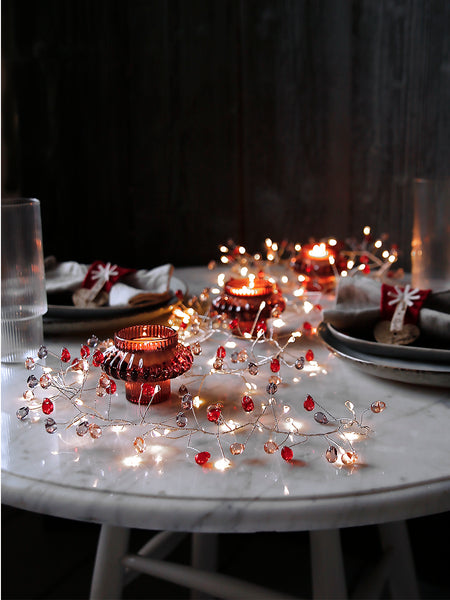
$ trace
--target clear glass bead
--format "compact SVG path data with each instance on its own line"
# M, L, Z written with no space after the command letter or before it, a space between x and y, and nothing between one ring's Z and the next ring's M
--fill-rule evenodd
M386 407L386 406L385 402L378 400L379 401L374 401L371 405L371 411L376 414L382 412Z
M216 357L213 364L213 368L216 370L221 370L223 366L223 361L221 358L217 357Z
M356 463L358 459L358 457L356 453L352 451L348 451L343 454L341 458L343 464L348 465L352 465Z
M23 420L28 416L29 412L29 408L25 406L20 408L16 411L16 415L19 420Z
M327 460L329 463L335 463L338 457L338 452L336 447L332 445L326 450L326 451L325 455Z
M178 427L183 428L185 427L188 421L187 417L184 415L185 414L181 412L177 414L176 419L176 423Z
M273 395L277 392L278 388L276 384L273 382L269 382L269 383L266 388L266 390L269 395Z
M33 370L35 367L35 362L33 358L31 357L27 357L24 364L25 364L25 368L28 370Z
M32 391L30 390L26 390L23 394L23 399L28 401L33 399L34 397L34 395Z
M264 444L264 451L268 454L273 454L278 451L278 446L274 441L270 440Z
M181 396L183 396L188 393L188 389L186 385L182 384L179 388L178 390L178 394Z
M301 357L297 359L295 363L295 368L299 370L302 370L304 367L305 361L304 357Z
M45 359L48 355L48 351L46 346L42 345L39 349L37 354L38 354L39 359Z
M96 395L100 397L102 397L106 395L107 391L105 388L100 385L99 384L96 388Z
M89 348L94 348L98 345L99 341L99 338L95 335L91 335L91 337L87 340L87 344Z
M40 377L39 381L41 388L46 389L51 385L52 381L52 379L50 375L46 373L45 373Z
M134 448L137 453L143 453L146 447L146 445L145 441L142 437L138 436L139 437L136 437L133 443Z
M238 361L241 362L245 362L248 358L248 354L246 350L245 349L240 351L239 350L238 357Z
M239 455L243 453L245 449L245 445L241 443L236 442L230 445L230 451L232 455Z
M97 439L101 437L102 435L102 428L98 425L94 423L94 424L89 425L89 432L92 438Z
M191 410L193 405L193 398L191 394L187 393L182 397L181 402L181 408L184 410Z
M46 418L44 422L45 430L46 428L47 433L52 434L57 430L57 426L55 420L52 418Z
M194 342L191 346L192 353L196 356L200 355L202 352L202 348L199 342Z
M87 421L83 421L77 425L76 430L76 434L81 437L82 437L88 433L89 429L89 424Z
M326 415L322 412L318 412L314 414L314 418L316 422L322 424L326 424L328 423L328 419Z
M233 352L232 354L231 352L230 358L231 362L235 364L236 363L239 361L239 353L237 352Z
M257 375L259 370L257 365L255 363L251 362L249 362L248 366L248 370L251 375Z
M39 383L38 379L33 375L30 375L27 379L27 386L31 389L35 388Z

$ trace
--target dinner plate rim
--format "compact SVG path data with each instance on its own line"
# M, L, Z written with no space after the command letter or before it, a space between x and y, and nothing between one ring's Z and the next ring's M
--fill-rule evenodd
M437 363L421 363L407 361L391 357L384 358L379 356L369 355L346 346L342 341L334 337L326 323L322 322L317 329L319 336L329 349L335 354L366 373L382 378L407 383L441 387L450 387L450 367L446 367Z
M331 334L347 346L356 350L372 355L380 357L389 357L416 361L423 360L427 362L448 362L450 365L450 350L433 348L419 347L400 345L391 345L358 338L352 336L337 329L330 323L326 323Z
M156 310L165 307L166 305L173 304L176 300L176 295L174 294L163 301L147 306L131 306L127 305L107 306L98 307L94 308L90 307L89 308L72 306L54 305L49 304L47 312L44 316L44 321L51 322L55 320L73 321L78 319L89 320L91 319L96 320L110 319L120 316L132 315L140 312ZM188 287L185 281L173 275L170 282L170 289L181 290L185 296L188 292Z

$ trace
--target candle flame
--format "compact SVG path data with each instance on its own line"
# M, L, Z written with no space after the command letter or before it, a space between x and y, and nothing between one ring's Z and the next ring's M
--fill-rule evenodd
M319 258L326 257L328 254L325 243L322 243L318 244L314 244L313 248L308 252L309 256L315 258Z

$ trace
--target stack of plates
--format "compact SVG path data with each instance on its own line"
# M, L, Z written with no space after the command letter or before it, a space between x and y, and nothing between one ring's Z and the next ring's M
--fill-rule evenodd
M51 304L48 305L48 311L44 316L44 334L53 335L85 332L89 334L105 333L112 337L113 332L123 327L140 323L157 322L164 319L180 301L174 291L172 296L163 302L146 307L133 307L128 305L106 306L91 308L83 308ZM170 283L171 290L176 291L181 290L183 295L187 295L187 287L185 283L173 276Z
M450 350L444 349L383 344L353 337L336 329L328 323L322 322L318 329L319 336L333 353L365 372L375 376L408 383L442 387L450 387Z

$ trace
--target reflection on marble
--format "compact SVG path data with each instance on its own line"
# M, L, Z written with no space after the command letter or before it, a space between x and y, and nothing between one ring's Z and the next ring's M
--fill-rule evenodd
M301 424L302 431L316 432L321 428L303 408L303 401L307 393L337 416L350 416L343 403L352 401L358 415L374 401L383 400L388 407L380 414L367 413L364 422L373 429L372 435L355 444L362 463L351 468L329 464L323 456L329 443L322 437L312 438L306 443L294 447L294 462L286 463L279 454L267 455L263 449L268 433L255 431L243 455L233 457L227 449L232 441L242 441L237 433L228 435L223 448L232 468L220 470L213 466L199 467L194 461L195 452L206 450L212 453L212 463L221 457L214 436L198 434L191 440L192 449L187 447L187 439L147 438L147 450L138 456L132 447L138 428L107 428L100 439L76 436L73 430L60 427L53 436L46 433L41 415L39 422L19 421L14 412L26 402L22 399L28 373L22 366L2 367L2 501L19 507L70 518L157 529L234 532L326 528L394 520L450 509L450 473L448 457L447 428L450 423L450 400L448 390L428 388L386 381L361 373L331 354L318 339L303 338L295 344L299 353L312 346L319 366L315 369L299 371L282 366L280 374L284 378L276 397L281 406L286 406L286 416ZM206 379L202 393L206 401L197 411L204 424L207 404L213 400L223 402L225 420L243 421L243 412L240 408L242 379L231 376L213 376ZM113 400L112 414L133 420L138 419L139 409L126 401L123 384L118 381L118 391ZM174 393L168 403L151 407L153 421L161 421L177 413L180 399ZM267 364L253 380L259 389L254 394L255 404L261 400L270 371ZM73 341L52 339L46 343L57 351L64 344L75 353L83 340ZM208 340L196 365L214 354L218 340ZM179 378L173 386L175 391L182 382L190 387L190 376ZM61 422L69 416L58 413L56 420Z

